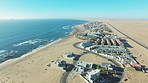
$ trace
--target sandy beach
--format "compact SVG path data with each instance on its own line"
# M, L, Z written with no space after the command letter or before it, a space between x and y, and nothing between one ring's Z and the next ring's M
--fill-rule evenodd
M80 54L84 51L73 47L73 44L77 42L83 41L84 40L77 39L75 36L75 34L80 33L85 31L85 29L81 26L83 25L79 25L74 27L75 33L74 31L71 35L64 38L54 43L41 48L36 50L31 53L29 53L22 57L17 59L11 60L1 65L0 66L0 83L59 83L61 77L64 72L63 70L58 69L46 66L50 63L50 62L59 58L66 60L68 63L72 63L72 61L64 59L63 56L64 53L69 52L73 52L77 54ZM148 45L147 41L148 29L148 21L129 21L123 20L125 21L117 20L101 20L93 19L91 20L87 19L85 20L94 21L100 21L107 22L111 24L117 28L125 33L126 33L138 41L145 45ZM111 28L113 30L114 34L116 34L120 37L127 39L128 43L133 47L128 49L133 53L133 55L139 63L147 68L148 68L148 50L139 45L131 40L127 38L123 35L110 26L108 24L109 28ZM124 83L147 83L148 79L147 80L148 74L146 73L130 70L126 70L125 73L125 78L128 78L128 81L121 81ZM85 61L99 64L102 62L106 62L106 61L99 57L97 57L93 54L85 54L87 55L81 57L80 60L81 61ZM80 82L80 81L77 80L81 80L81 82L82 83L86 83L78 76L72 76L76 79L69 80L70 83L75 83Z
M8 61L0 66L0 83L51 83L49 82L55 83L59 83L61 75L65 72L64 71L59 69L53 68L47 66L50 62L57 59L61 57L62 59L62 55L67 52L73 52L79 54L81 54L83 51L77 49L72 46L75 42L80 41L82 41L76 38L75 38L74 34L84 31L84 27L83 29L81 26L80 24L79 27L77 26L76 25L74 30L75 30L70 36L66 37L61 40L54 43L55 44L48 45L42 48L36 50L31 53L27 54L26 55L16 59ZM69 64L70 63L72 62L68 60Z

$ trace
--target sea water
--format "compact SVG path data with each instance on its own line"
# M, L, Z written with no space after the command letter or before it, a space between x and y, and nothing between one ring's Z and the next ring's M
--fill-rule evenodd
M15 58L22 56L22 55L32 51L33 50L42 46L44 46L57 40L64 37L69 34L69 33L73 31L72 26L74 26L80 24L86 23L87 21L80 20L66 19L32 19L28 20L0 20L0 63L1 63L7 60Z

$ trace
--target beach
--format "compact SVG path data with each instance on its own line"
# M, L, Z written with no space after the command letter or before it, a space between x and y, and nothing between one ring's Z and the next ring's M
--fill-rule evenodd
M61 75L65 71L54 68L52 68L47 66L50 62L59 58L66 52L74 52L78 54L82 53L82 51L75 48L71 45L78 41L82 41L76 38L75 38L74 34L84 31L84 30L80 24L79 27L75 26L75 31L68 36L54 43L41 48L33 51L32 53L26 54L26 55L16 59L8 61L5 64L4 62L0 68L0 82L3 83L48 83L52 81L54 83L59 83ZM70 63L71 63L71 61L67 61Z
M83 41L84 40L77 39L75 36L75 34L84 32L86 31L82 25L78 25L73 27L75 31L68 36L52 44L47 45L41 48L37 49L32 52L25 55L19 58L12 60L8 61L0 66L0 83L59 83L61 77L65 71L55 68L49 67L47 66L50 62L60 58L65 60L69 63L72 63L72 61L68 60L63 58L63 55L68 52L72 52L78 54L82 54L83 52L83 50L78 49L74 47L73 46L74 43ZM138 26L137 24L137 27L144 27L146 30L142 30L143 34L140 35L140 37L138 36L141 32L140 33L140 28L134 29L133 33L134 21L127 22L126 24L126 22L110 20L91 20L87 19L85 20L92 21L102 21L106 23L106 22L111 24L115 27L133 37L137 38L136 40L144 44L145 45L147 45L146 39L147 29L146 29L147 24L145 24L146 26ZM134 57L138 57L135 59L142 65L146 65L144 66L148 67L148 50L139 45L133 41L127 38L123 35L117 31L112 27L109 24L108 27L112 29L114 34L116 34L120 37L127 39L128 43L134 48L129 48ZM128 79L128 81L121 81L124 83L145 83L148 81L147 76L148 78L148 74L138 71L132 71L127 69L126 71L125 69L125 77L123 77ZM102 62L107 62L104 60L94 55L94 54L89 53L79 59L81 60L79 61L86 61L88 62L100 64ZM69 82L73 83L80 82L84 83L85 81L81 78L78 76L73 76L76 78L74 79L69 80ZM131 26L123 26L122 28L122 25L128 25L131 24ZM124 29L124 27L128 27L128 29ZM137 21L142 23L144 22L142 21ZM78 81L79 78L82 81ZM138 32L135 34L134 32L135 32Z

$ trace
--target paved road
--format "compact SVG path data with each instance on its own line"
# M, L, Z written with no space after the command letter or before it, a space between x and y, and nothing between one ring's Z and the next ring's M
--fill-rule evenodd
M114 59L110 59L104 56L102 56L97 53L95 53L91 51L89 51L85 49L78 47L78 44L81 42L76 42L78 43L73 44L74 47L88 52L89 53L95 54L96 55L100 57L106 59L104 60L108 60L113 63L116 67L115 67L117 71L117 73L121 73L115 77L118 77L120 79L116 80L118 79L112 79L112 81L113 83L117 83L121 81L122 78L123 80L124 74L124 70L121 65L122 64L117 63Z
M63 75L60 80L60 83L68 83L67 80L67 78L70 73L71 72L67 72L63 73Z
M118 73L122 73L119 75L116 76L119 78L119 80L116 79L112 80L114 83L118 83L120 79L122 79L124 77L124 74L123 71L125 71L122 68L120 64L115 61L115 60L110 60L111 62L116 65L116 67L118 67L118 70L117 71L118 71ZM105 57L98 54L98 53L94 53L95 52L89 51L79 47L78 47L78 45L81 42L76 43L72 45L76 48L80 49L81 50L87 51L88 53L91 53L94 54L100 57L105 59L105 60L108 60L108 58L107 57ZM70 71L69 72L65 72L61 78L60 80L60 83L69 83L67 82L67 78L70 73ZM73 61L73 66L74 64L77 63L78 60L77 61ZM85 54L81 54L82 57L84 55L87 54L86 52ZM119 71L118 70L119 70Z
M119 30L112 25L108 23L106 24L108 24L120 33L133 41L143 47L147 49L148 49L148 47L137 41L131 37L124 33Z
M74 47L88 52L96 55L100 57L105 59L106 60L110 59L104 56L102 56L97 53L95 53L91 51L89 51L85 49L78 47L78 44L81 42L76 42L78 43L73 44ZM117 67L121 67L121 65L115 61L113 60L110 61L115 64Z
M67 78L71 71L69 71L64 73L63 74L63 75L60 80L60 83L68 83L67 80ZM80 59L76 60L73 60L73 66L76 62L77 64L77 61ZM81 56L80 57L86 54L88 53L83 53L79 55Z

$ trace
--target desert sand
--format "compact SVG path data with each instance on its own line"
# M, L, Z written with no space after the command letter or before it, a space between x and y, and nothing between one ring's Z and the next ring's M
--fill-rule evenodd
M148 21L144 20L109 20L106 22L108 22L114 26L115 27L122 32L123 32L137 41L141 43L146 46L148 46L148 37L147 39L148 35ZM130 48L128 48L131 52L134 57L136 57L136 59L142 66L146 66L144 67L148 72L148 49L146 49L143 47L139 45L133 41L127 38L125 38L132 47ZM139 71L131 71L126 70L125 73L125 78L130 79L124 83L128 83L147 83L148 79L147 80L148 74L148 73L144 73ZM121 37L125 37L116 31L115 33L120 34ZM123 83L125 82L123 80Z
M122 32L126 34L142 44L146 46L148 46L148 37L147 39L148 35L148 20L106 20L103 22L107 22L109 23ZM130 39L129 39L123 35L121 34L110 26L108 25L113 31L115 35L116 33L118 36L123 38L127 40L127 43L131 45L132 46L127 48L131 51L132 54L136 59L143 67L144 69L148 71L148 49L145 48L136 43ZM127 82L123 81L123 83L147 83L148 79L147 80L148 74L148 73L145 73L138 71L125 70L125 78L129 79L128 80Z
M140 20L142 21L134 20L135 21L129 20L121 20L123 21L119 20L114 20L116 21L107 21L110 23L115 27L116 27L120 30L133 38L137 41L138 41L148 47L148 41L147 43L148 39L147 36L148 38L148 32L147 34L148 28L148 21L146 20Z
M109 61L104 59L99 56L97 56L94 54L89 53L85 55L79 58L81 59L79 61L89 62L92 63L97 64L101 64L103 62L108 63L112 63Z
M71 74L73 73L69 74L68 81L70 83L87 83L85 79L84 81L84 78L79 75L75 74Z

